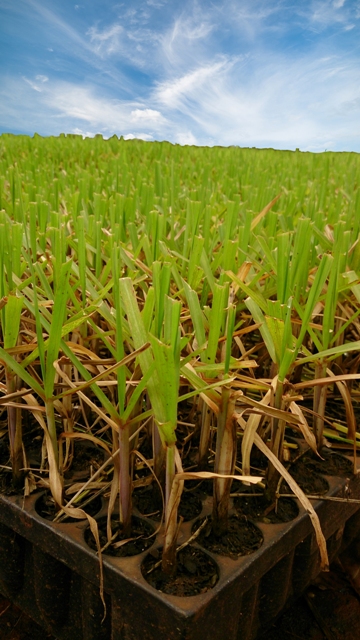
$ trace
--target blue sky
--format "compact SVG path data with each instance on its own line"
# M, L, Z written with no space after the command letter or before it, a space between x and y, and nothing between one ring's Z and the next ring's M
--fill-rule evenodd
M116 3L109 0L78 0L78 4L68 0L0 0L0 132L53 135L63 132L90 135L138 137L148 140L167 140L182 144L255 146L282 149L360 151L360 0L134 0Z

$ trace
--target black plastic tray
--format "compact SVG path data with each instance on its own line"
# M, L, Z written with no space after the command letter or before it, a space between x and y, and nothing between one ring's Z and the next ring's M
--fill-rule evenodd
M142 576L140 566L146 553L129 558L112 558L104 555L104 581L107 616L103 622L103 607L99 594L99 563L96 553L83 541L87 523L57 524L44 520L34 511L38 494L28 498L0 496L0 591L59 640L160 640L251 640L268 628L286 605L299 596L320 571L319 554L310 518L301 507L298 517L290 523L272 525L257 523L264 535L264 543L254 554L234 560L210 554L219 566L220 579L212 590L200 595L184 598L167 595L153 589ZM319 500L314 503L327 541L330 559L360 535L360 506L354 503ZM360 499L360 476L327 478L330 486L327 496L346 496ZM192 522L182 525L179 543L189 538ZM162 546L160 534L153 544Z

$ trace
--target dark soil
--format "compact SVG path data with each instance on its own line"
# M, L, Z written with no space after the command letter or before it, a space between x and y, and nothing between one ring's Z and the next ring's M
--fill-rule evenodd
M135 464L134 475L135 479L143 478L149 475L149 471L148 466L144 464L140 457L135 456ZM151 440L150 442L148 438L144 438L144 439L138 447L139 451L146 460L151 460L153 457L153 450Z
M53 498L50 492L46 490L35 503L35 511L43 518L52 521L58 512ZM78 507L83 508L85 512L91 516L95 516L100 510L102 506L102 500L100 496L98 496L83 507L80 503L73 505ZM66 523L75 521L75 518L67 517L60 521Z
M134 489L132 497L133 504L143 516L149 517L155 520L160 520L162 513L162 501L158 490L152 484L147 486Z
M10 461L9 442L8 438L9 437L5 436L0 439L0 465L8 466Z
M65 478L70 477L76 474L76 477L88 477L92 468L96 471L104 462L106 454L105 451L88 442L82 442L80 441L75 443L74 452L69 470L65 474Z
M162 513L162 503L161 498L157 489L153 484L147 487L136 489L133 494L133 503L142 515L149 517L157 521L160 520ZM189 521L199 516L202 510L202 505L201 496L195 492L183 492L179 506L178 515L183 518L184 522Z
M288 440L292 441L296 441L300 438L302 438L302 435L300 429L298 431L297 429L286 426L286 434L285 438L288 442Z
M24 441L27 460L29 467L34 468L39 468L41 464L41 455L42 443L43 439L42 435L36 435L35 435L27 445Z
M12 483L12 475L11 471L5 470L0 470L0 493L6 495L13 495L17 493L14 489Z
M289 468L289 472L305 494L314 495L318 495L320 496L326 494L329 489L329 485L326 479L321 475L315 472L305 464L304 458L300 458ZM288 493L292 493L286 483L283 483L281 487L281 492Z
M141 567L142 573L147 582L156 589L165 593L178 596L191 596L203 593L213 588L219 579L219 570L214 560L201 550L189 545L177 554L177 569L175 577L169 577L161 571L161 566L154 569L153 568L161 558L161 554L160 550L155 550L147 555Z
M24 430L23 435L23 444L25 449L27 462L28 466L38 468L41 463L41 452L43 437L40 427L38 428L35 424L35 427L32 426L31 430L28 431ZM9 438L7 434L0 439L0 465L11 466L10 457ZM7 427L7 420L6 425Z
M303 457L303 461L307 468L313 472L331 476L347 476L352 475L353 469L353 464L349 459L325 447L320 450L321 459L312 452L307 453Z
M198 544L208 550L214 553L236 559L240 556L248 555L259 549L263 542L263 536L260 530L244 516L236 514L229 517L228 522L228 530L220 536L216 536L213 531L211 520L210 518L207 523L196 539ZM197 520L193 527L193 533L197 530L204 520Z
M13 495L19 492L14 489L12 483L12 476L10 456L8 435L0 438L0 493L7 495ZM1 468L2 467L8 467L6 468Z
M249 497L238 497L234 498L234 505L238 514L250 518L255 521L270 524L277 524L291 521L297 517L299 513L299 509L297 503L292 498L282 498L278 500L277 504L269 504L264 496L252 497L249 494Z
M180 502L178 511L178 515L183 518L185 522L189 521L199 516L202 510L202 501L199 495L195 492L183 492Z
M255 475L261 474L265 472L269 464L268 459L256 446L253 446L250 457L250 465L252 474ZM238 438L237 445L237 458L240 468L242 465L242 459L241 448L242 440Z
M104 463L106 452L90 443L81 441L75 443L74 454L72 460L70 469L64 473L65 479L81 479L89 477L91 468L97 469ZM25 434L24 441L28 465L32 468L40 466L41 460L41 456L42 438L35 431L30 434ZM14 490L12 486L12 477L11 470L7 469L1 469L0 465L0 492L6 495L12 495L20 492ZM0 464L7 467L11 467L8 437L6 436L0 439ZM41 516L51 520L48 515L43 515Z
M339 454L323 446L320 452L322 459L310 451L305 454L289 467L289 471L294 479L305 493L311 495L323 495L328 491L329 487L328 483L323 476L347 476L352 475L352 464L350 460ZM288 486L284 483L282 487L282 491L289 492Z
M122 526L115 516L113 516L111 522L113 538L112 543L102 552L106 555L121 557L128 557L140 554L153 545L154 539L153 534L155 530L149 522L135 516L132 517L131 532L131 539L126 543L120 546L116 546L120 541L130 538L124 536L122 532ZM98 525L100 542L102 549L107 543L107 516L98 519ZM85 540L89 547L97 551L96 542L89 528L85 532Z
M184 493L190 492L196 494L203 500L209 496L213 496L213 490L214 484L212 479L205 480L192 480L186 481ZM207 470L213 472L213 468Z

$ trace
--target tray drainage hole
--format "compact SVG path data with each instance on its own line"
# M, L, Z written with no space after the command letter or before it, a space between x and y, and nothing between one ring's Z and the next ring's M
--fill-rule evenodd
M196 540L198 544L213 553L235 559L241 556L252 554L260 548L263 543L263 535L259 528L243 516L233 515L228 518L228 530L217 537L213 531L211 518L208 518L208 522L201 531ZM204 519L200 519L195 522L192 529L194 533L204 521Z
M177 566L174 576L168 576L162 572L161 565L161 549L158 548L148 553L141 565L142 574L144 578L151 586L157 590L167 594L183 597L187 597L201 594L207 592L215 586L219 579L219 568L217 564L207 553L196 547L189 545L177 553Z
M50 491L45 491L37 500L35 504L35 509L38 515L47 520L53 521L57 513L57 509L53 498ZM80 503L73 505L81 508L91 516L95 516L101 510L103 502L101 496L98 496L84 505ZM57 521L63 523L70 523L79 522L79 520L74 518L68 517L64 515Z
M112 534L111 541L108 540L107 531L107 516L102 517L97 521L98 525L100 543L104 554L116 557L128 557L140 554L151 547L153 545L155 538L154 534L155 530L153 526L147 521L136 516L132 516L131 523L131 532L130 536L123 536L122 527L117 515L113 515L111 519L111 528ZM90 528L87 528L84 533L86 543L93 550L97 551L96 543Z

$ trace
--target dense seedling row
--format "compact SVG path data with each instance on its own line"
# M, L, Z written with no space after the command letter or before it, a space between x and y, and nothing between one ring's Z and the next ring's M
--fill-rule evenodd
M151 481L158 488L164 504L164 534L163 571L171 575L176 565L177 511L185 480L211 478L214 483L212 527L216 536L226 531L232 477L253 474L251 455L254 443L270 461L262 482L269 505L275 499L280 473L307 507L312 509L283 466L293 445L286 440L286 426L298 431L314 451L322 449L325 437L356 444L357 371L359 358L360 270L360 160L356 154L310 154L249 149L180 147L169 144L71 136L44 139L2 135L0 141L0 250L1 396L3 431L8 430L13 487L30 489L34 481L48 481L57 509L74 507L85 490L106 484L112 512L117 500L124 538L131 536L132 488ZM71 462L74 440L89 439L112 457L102 476L96 475L70 499L64 489L64 472ZM41 469L30 472L27 451L35 425L40 425L44 441ZM336 399L340 414L329 411Z

